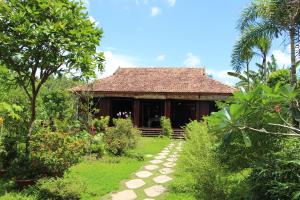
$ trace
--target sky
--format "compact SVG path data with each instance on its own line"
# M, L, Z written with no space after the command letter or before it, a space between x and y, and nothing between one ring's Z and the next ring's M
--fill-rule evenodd
M105 72L97 76L102 77L111 75L119 67L197 67L204 67L209 75L225 83L233 85L237 80L227 75L227 71L231 71L230 58L233 46L239 35L239 32L236 27L239 16L242 10L249 2L249 0L137 0L84 0L86 6L91 20L99 27L103 29L104 33L98 50L104 52L106 60L105 67ZM278 43L271 49L280 65L289 65L289 57L286 51L286 45Z

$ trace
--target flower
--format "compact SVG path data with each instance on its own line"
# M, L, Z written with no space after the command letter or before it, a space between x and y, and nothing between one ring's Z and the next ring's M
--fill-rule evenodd
M2 126L4 122L4 118L0 117L0 126Z
M281 111L281 106L280 105L276 105L275 108L274 108L276 113L280 113Z

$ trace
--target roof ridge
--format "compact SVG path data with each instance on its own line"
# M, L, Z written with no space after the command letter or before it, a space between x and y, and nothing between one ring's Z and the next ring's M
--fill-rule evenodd
M206 68L204 67L199 67L195 66L197 67L187 66L144 66L128 67L121 67L121 66L117 69L200 69L204 70Z

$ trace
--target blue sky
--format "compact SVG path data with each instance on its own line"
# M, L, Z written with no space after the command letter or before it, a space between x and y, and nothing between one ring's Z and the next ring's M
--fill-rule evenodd
M247 4L250 0L229 0L231 1L217 0L212 1L206 0L85 0L91 20L95 22L99 27L103 28L104 33L99 50L105 52L106 62L106 72L101 76L106 76L112 74L118 67L147 66L176 66L205 67L208 74L226 83L232 83L235 81L226 75L227 71L231 70L230 61L230 55L234 44L239 34L235 28L241 11ZM288 63L288 57L282 49L274 48L273 52L277 52L280 62Z

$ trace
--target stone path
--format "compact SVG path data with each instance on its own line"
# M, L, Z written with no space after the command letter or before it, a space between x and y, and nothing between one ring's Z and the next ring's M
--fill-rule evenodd
M112 200L155 200L153 199L160 196L167 190L166 186L172 179L172 174L179 154L182 149L182 142L172 141L169 145L162 150L158 155L154 155L151 161L145 166L137 172L135 173L133 178L124 182L123 190L115 193L110 196Z

